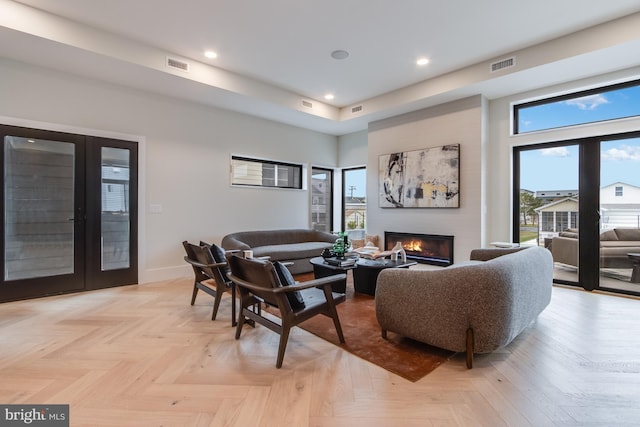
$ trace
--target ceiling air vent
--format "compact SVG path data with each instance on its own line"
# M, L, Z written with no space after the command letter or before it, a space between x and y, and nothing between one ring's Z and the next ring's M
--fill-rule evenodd
M514 67L516 62L516 58L515 57L511 57L492 63L490 66L490 70L492 73L495 72L508 68Z
M171 68L177 69L184 72L189 72L189 63L186 62L175 58L167 57L166 60L166 65Z
M309 108L313 108L313 106L312 102L306 100L302 100L302 106Z
M363 109L363 105L359 105L351 108L352 115L354 113L356 113L361 112Z

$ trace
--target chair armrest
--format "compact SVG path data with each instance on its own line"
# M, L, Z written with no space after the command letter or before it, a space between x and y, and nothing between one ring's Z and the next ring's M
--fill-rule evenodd
M294 285L279 287L281 288L266 288L261 286L257 286L244 280L238 278L231 273L226 274L233 282L254 292L268 292L276 294L296 291L321 286L325 287L346 279L346 275L345 273L328 276L321 278L303 282L298 282Z
M296 284L274 289L274 293L288 292L304 290L305 289L329 285L330 286L334 283L342 281L346 279L346 273L342 273L340 274L332 275L308 281L302 282L296 282Z
M188 263L195 266L203 268L222 267L227 265L227 263L225 262L216 263L208 264L203 264L198 262L191 259L187 256L184 256L184 260Z

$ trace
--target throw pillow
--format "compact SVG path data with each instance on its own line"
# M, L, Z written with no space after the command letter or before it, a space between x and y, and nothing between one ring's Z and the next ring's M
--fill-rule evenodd
M379 237L378 235L374 235L366 234L365 237L365 245L370 242L371 243L375 246L379 248L380 248Z
M226 253L224 249L214 244L210 244L202 241L200 241L200 246L207 247L210 251L215 263L219 263L226 262ZM220 267L222 275L226 280L226 275L230 270L228 266Z
M352 239L351 241L352 249L355 249L363 247L365 244L365 240L363 239Z
M285 265L278 261L275 261L274 265L276 272L280 281L283 286L290 286L296 284L295 280L290 272ZM297 291L292 292L286 292L286 295L293 310L301 309L305 307L305 305L301 292Z

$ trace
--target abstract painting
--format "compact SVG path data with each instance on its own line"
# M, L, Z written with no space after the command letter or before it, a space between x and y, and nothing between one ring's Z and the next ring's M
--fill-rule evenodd
M459 144L453 144L411 151L387 154L379 156L379 206L385 208L459 208Z

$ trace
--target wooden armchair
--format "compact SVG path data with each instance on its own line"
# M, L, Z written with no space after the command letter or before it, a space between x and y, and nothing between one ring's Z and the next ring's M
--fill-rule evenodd
M183 246L187 255L183 259L193 267L195 277L191 301L191 305L194 305L199 290L201 290L214 298L212 316L212 320L216 319L217 314L222 297L225 292L230 291L232 295L232 326L236 326L235 322L236 318L236 303L235 288L231 280L227 277L228 267L224 250L214 245L210 245L203 242L197 245L184 241ZM216 255L222 259L216 261Z
M294 326L318 314L322 314L332 318L340 341L344 344L344 338L335 305L345 300L345 295L332 292L331 285L346 279L346 274L338 274L305 282L295 282L286 267L280 263L254 259L246 259L233 255L227 257L229 266L231 271L229 277L237 287L241 302L236 327L236 339L239 339L246 319L252 320L279 334L280 338L276 367L281 368L290 330ZM274 321L262 315L261 311L251 310L255 305L263 302L275 307L279 310L280 322Z

